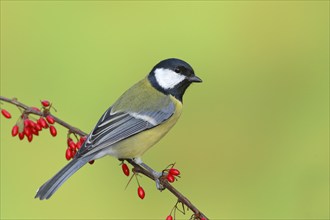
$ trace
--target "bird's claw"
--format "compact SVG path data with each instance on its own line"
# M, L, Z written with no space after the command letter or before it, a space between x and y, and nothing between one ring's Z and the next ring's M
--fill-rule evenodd
M156 182L156 186L159 191L162 191L166 188L161 184L159 179L156 179L155 182Z
M165 187L161 184L160 179L163 175L165 173L161 172L158 172L154 170L150 167L144 163L142 161L140 158L134 158L134 162L140 165L145 169L152 173L153 176L156 183L156 185L157 189L161 191L165 189Z
M154 171L153 173L155 180L157 189L161 191L162 191L166 188L160 183L160 179L163 175L163 174L162 172L158 172Z

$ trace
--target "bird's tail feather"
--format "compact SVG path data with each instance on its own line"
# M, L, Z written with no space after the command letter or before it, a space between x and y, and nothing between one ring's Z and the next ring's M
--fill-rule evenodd
M79 169L88 162L93 157L89 156L88 157L78 158L74 159L58 172L55 176L50 179L39 188L36 195L35 194L35 198L39 198L41 200L45 199L49 199L64 182Z

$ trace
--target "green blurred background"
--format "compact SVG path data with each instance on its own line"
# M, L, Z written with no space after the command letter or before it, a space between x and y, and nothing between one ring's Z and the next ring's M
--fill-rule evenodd
M157 61L170 57L182 58L191 64L205 83L191 86L185 95L183 115L179 122L167 136L144 156L144 161L158 171L175 161L183 176L175 185L211 219L325 219L329 218L329 59L329 1L236 1L183 2L55 1L1 1L1 96L14 97L29 105L38 105L40 99L49 99L54 103L59 117L87 132L91 130L103 112L131 85L146 75ZM38 187L65 165L66 130L58 126L58 137L53 139L46 130L31 143L12 138L9 132L20 112L14 107L7 104L2 105L13 114L14 118L10 120L1 119L1 219L165 219L176 200L169 192L157 192L154 183L143 177L140 182L146 191L146 198L142 201L137 197L135 181L124 191L128 178L123 175L118 160L108 157L98 161L92 166L87 165L73 176L49 201L40 201L33 198ZM190 213L179 218L189 219Z

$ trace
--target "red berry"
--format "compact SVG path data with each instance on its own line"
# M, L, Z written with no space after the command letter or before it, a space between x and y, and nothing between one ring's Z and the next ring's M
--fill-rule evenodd
M28 135L27 134L27 138L29 142L31 142L33 138L33 134L32 133Z
M45 119L41 117L40 117L37 122L40 126L44 128L48 128L48 125Z
M180 175L180 171L177 169L173 168L172 167L169 171L170 174L176 176Z
M71 148L67 148L65 156L67 160L70 160L72 157L72 153L70 149Z
M173 217L170 215L168 215L166 219L167 220L173 220Z
M82 138L81 136L79 142L82 144L86 141L87 137L86 136L82 136Z
M28 127L29 125L29 119L25 119L24 122L24 127Z
M200 220L207 220L205 219L207 218L204 217L200 218Z
M75 145L76 148L79 149L81 148L82 144L79 140Z
M31 131L30 127L24 127L24 132L27 137L30 135L31 135L32 131Z
M3 109L2 108L1 112L4 117L8 119L12 118L11 117L11 115L7 110Z
M168 174L167 177L166 177L169 182L172 183L175 181L175 177L171 174Z
M42 127L38 124L36 124L35 128L37 129L35 130L41 131L42 129Z
M88 162L90 163L88 164L92 164L90 165L94 164L94 160L92 160Z
M140 186L138 188L138 196L142 199L144 199L145 195L145 193L144 189Z
M71 150L75 150L76 146L75 144L71 139L71 142L69 142L69 146Z
M123 163L122 166L123 173L127 176L131 175L130 174L130 171L127 165L128 164Z
M48 107L50 104L51 103L47 100L45 100L41 101L41 102L44 107Z
M36 125L36 123L29 119L25 119L24 122L24 126L27 127L35 127Z
M32 133L37 136L39 135L39 131L35 128L31 128Z
M55 122L54 118L50 115L48 115L47 114L46 119L48 122L48 123L52 124L56 123Z
M50 133L54 138L57 134L57 131L55 127L54 126L50 126Z
M22 132L18 134L20 140L23 140L24 138L24 132Z
M18 134L19 128L16 124L12 129L12 136L14 137Z
M38 123L33 122L35 121L29 120L29 126L35 128L37 124Z
M75 156L76 152L75 148L74 150L71 150L72 156L72 158Z

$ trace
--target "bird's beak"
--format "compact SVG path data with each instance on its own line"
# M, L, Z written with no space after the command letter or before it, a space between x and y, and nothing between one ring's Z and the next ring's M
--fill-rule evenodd
M191 82L201 83L202 81L198 76L194 75L195 76L188 77L188 80Z

